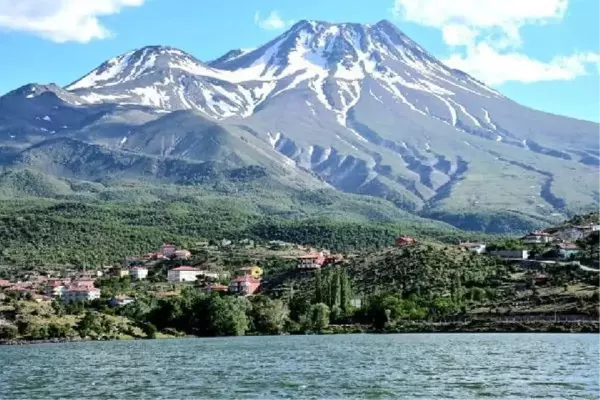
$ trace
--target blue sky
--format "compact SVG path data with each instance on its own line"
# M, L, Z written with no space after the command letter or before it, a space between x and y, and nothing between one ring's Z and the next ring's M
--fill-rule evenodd
M471 0L303 0L259 0L251 2L239 0L204 1L200 0L0 0L0 49L3 59L0 65L0 94L30 82L68 84L109 58L132 49L152 44L171 45L182 49L205 61L218 57L230 49L255 47L282 33L294 20L313 19L340 22L374 23L382 19L388 19L437 57L489 84L517 102L546 111L594 121L600 121L599 70L600 60L599 27L600 3L596 0L513 0L493 1Z

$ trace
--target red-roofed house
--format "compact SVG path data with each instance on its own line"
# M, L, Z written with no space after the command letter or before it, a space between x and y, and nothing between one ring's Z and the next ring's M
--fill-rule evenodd
M324 265L325 261L325 257L322 251L317 253L314 253L305 255L298 257L298 262L297 269L320 269Z
M246 296L254 294L258 290L260 286L260 280L249 275L238 277L232 280L229 285L229 292L238 294Z
M402 246L411 245L416 243L416 241L414 238L407 236L400 236L396 238L395 243L398 246Z
M166 243L162 245L160 252L162 255L169 258L172 257L177 249L175 245L168 243Z
M201 272L199 269L189 266L183 266L175 268L168 271L168 280L172 282L191 282L197 280L197 276L201 274Z
M95 287L94 286L94 279L86 278L81 278L73 280L68 287L86 288L90 289Z
M12 286L11 282L7 280L1 279L0 280L0 288L4 288Z

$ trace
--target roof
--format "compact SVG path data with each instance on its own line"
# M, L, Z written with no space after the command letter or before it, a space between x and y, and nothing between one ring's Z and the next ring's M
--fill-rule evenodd
M199 272L200 270L194 267L188 266L179 266L181 267L174 268L169 271L195 271Z
M576 244L568 243L561 243L556 246L559 248L565 250L579 250L580 248Z
M319 253L314 253L312 254L304 255L297 257L300 259L314 259L323 258L323 255Z
M546 232L537 231L533 231L535 232L531 232L526 236L552 236L548 233Z

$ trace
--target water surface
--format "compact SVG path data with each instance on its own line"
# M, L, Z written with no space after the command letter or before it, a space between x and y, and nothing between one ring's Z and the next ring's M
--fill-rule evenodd
M460 399L499 398L544 398L599 399L599 335L588 334L399 334L395 335L354 335L254 337L139 341L92 342L0 347L0 399L154 398L270 399L279 398L359 398L363 399L404 398L455 398Z

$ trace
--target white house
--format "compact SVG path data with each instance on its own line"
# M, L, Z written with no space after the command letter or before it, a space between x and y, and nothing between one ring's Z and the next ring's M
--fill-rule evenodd
M203 272L198 269L193 267L187 266L181 266L168 271L168 280L172 282L189 282L197 280L197 276Z
M62 297L64 301L69 302L88 301L100 298L100 290L96 288L84 287L68 287L64 292Z
M144 267L137 266L130 269L130 276L135 279L140 280L147 278L148 274L148 269Z
M473 243L467 242L465 243L461 243L460 242L459 247L478 254L482 254L486 249L486 245L482 243Z

